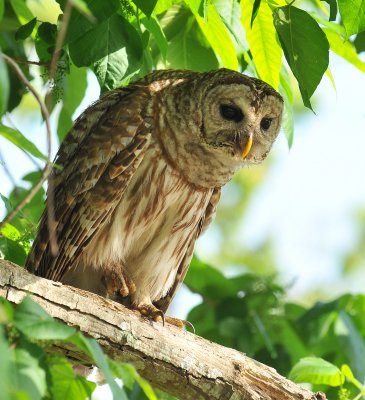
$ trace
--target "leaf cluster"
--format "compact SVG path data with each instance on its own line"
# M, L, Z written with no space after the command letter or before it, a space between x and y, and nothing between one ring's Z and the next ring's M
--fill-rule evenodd
M72 365L63 354L57 351L57 345L66 344L75 347L89 358L90 364L95 365L99 368L115 399L127 400L132 392L140 392L146 400L157 400L156 395L147 382L139 376L135 369L130 365L113 361L104 355L98 343L93 339L87 338L75 329L55 320L46 313L37 303L26 297L15 309L4 299L0 298L0 350L1 354L0 373L0 384L1 400L33 400L42 399L65 400L78 400L90 398L96 387L95 383L76 373ZM114 380L120 378L123 383L122 387Z
M275 368L284 376L288 376L296 382L308 382L316 385L318 389L325 389L328 398L335 398L337 391L346 389L350 399L360 394L364 394L364 387L359 383L365 380L365 321L363 317L365 310L365 295L346 294L330 302L318 302L311 307L307 307L286 301L286 289L276 283L274 276L264 277L251 274L245 274L233 277L226 277L214 268L194 258L185 281L190 290L202 296L202 303L191 310L187 318L195 327L197 334L223 345L237 349L251 357ZM337 387L332 389L325 385Z

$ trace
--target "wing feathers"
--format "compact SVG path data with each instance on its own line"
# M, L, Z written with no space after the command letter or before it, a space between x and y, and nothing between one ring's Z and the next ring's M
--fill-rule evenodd
M73 130L69 133L60 149L55 161L62 169L54 172L54 187L56 226L56 232L59 248L58 256L52 257L48 243L47 210L42 216L39 232L27 261L27 267L39 275L55 280L60 280L95 234L96 230L111 216L129 181L142 159L149 143L152 123L143 113L150 99L149 93L143 88L133 90L129 89L113 91L91 107L78 119Z

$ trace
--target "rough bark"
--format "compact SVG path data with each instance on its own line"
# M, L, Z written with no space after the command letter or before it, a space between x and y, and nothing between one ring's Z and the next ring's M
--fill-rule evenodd
M235 350L218 345L193 334L172 326L148 321L137 313L128 309L117 303L78 289L31 275L22 268L4 260L0 260L0 295L17 305L27 293L52 316L96 339L108 355L115 360L133 363L141 375L155 386L182 399L233 400L243 399L252 400L264 399L287 400L314 400L326 399L322 393L315 394L295 384L279 375L275 370L258 362ZM84 362L85 356L74 348L65 346L62 350L67 356Z

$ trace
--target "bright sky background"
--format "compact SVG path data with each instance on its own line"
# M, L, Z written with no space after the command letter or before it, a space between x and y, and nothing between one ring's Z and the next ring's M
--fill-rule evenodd
M355 245L357 237L356 221L353 216L356 209L365 208L365 104L364 100L365 88L364 74L334 55L330 65L336 84L337 94L328 78L324 77L316 93L317 98L316 115L309 112L296 120L294 144L289 152L283 133L273 148L274 161L266 181L256 194L242 226L241 241L254 246L270 234L274 239L276 258L285 283L296 281L289 294L294 298L298 298L309 288L323 287L332 293L363 290L365 286L365 274L354 280L343 280L340 275L340 257ZM27 172L34 169L32 163L15 147L0 137L0 149L8 167L17 182ZM12 123L45 151L45 133L34 114L25 114L20 109L11 116ZM90 86L78 113L98 97L98 87L94 77L90 77ZM187 299L184 289L181 294L185 299L175 306L174 313L183 316L196 301L196 297ZM0 168L0 192L7 195L13 186L4 172ZM209 232L198 248L198 254L203 258L208 250L204 244L209 240ZM0 215L3 215L3 205L0 203ZM30 124L35 128L28 132Z

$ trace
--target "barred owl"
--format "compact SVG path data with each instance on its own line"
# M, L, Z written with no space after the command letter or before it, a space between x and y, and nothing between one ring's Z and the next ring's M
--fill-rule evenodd
M40 276L114 298L154 320L160 319L166 311L178 287L183 280L192 257L195 242L214 217L221 189L239 168L261 162L267 155L279 131L283 104L282 98L272 87L261 81L227 69L203 73L175 70L157 71L127 86L108 92L79 117L58 151L52 178L54 190L55 225L54 231L59 247L58 255L51 255L47 222L47 210L43 213L38 233L27 261L27 268Z

